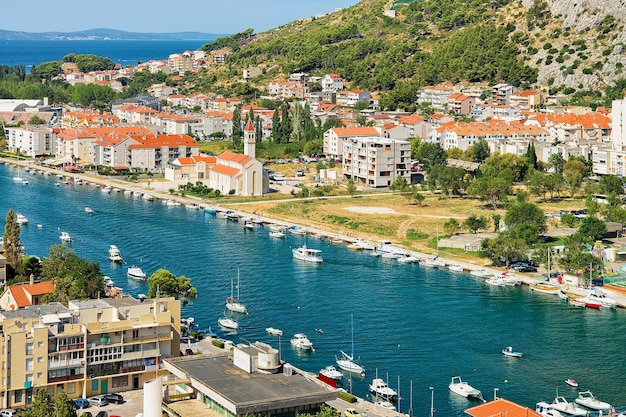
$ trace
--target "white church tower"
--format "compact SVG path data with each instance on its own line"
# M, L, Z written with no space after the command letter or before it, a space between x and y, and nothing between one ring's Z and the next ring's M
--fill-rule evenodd
M256 133L253 122L249 119L244 129L244 154L254 159L255 157Z

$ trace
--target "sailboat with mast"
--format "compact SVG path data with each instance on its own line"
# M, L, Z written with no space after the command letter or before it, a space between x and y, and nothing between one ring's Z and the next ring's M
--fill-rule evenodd
M354 333L353 316L351 313L351 354L349 355L341 349L342 358L336 358L336 362L339 368L347 372L358 374L365 377L365 368L354 362Z
M240 276L238 268L237 285L237 298L234 297L233 279L231 278L231 296L226 298L226 305L227 310L238 313L245 314L248 312L244 304L239 301L240 293Z

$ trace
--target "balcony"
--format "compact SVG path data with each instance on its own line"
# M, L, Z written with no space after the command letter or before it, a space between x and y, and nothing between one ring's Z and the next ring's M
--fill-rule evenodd
M72 366L83 365L84 363L84 359L72 359L68 360L49 360L48 363L48 368L67 368L68 366Z
M69 375L58 377L48 377L48 383L53 383L65 381L70 381L74 380L83 379L84 375L84 373L82 374Z
M81 350L85 347L84 343L79 343L81 344L72 344L57 346L49 346L49 353L57 351L64 351Z

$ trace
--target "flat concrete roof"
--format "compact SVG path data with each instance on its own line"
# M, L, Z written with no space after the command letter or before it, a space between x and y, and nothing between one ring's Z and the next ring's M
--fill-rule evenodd
M169 364L185 372L192 381L197 380L214 392L234 405L238 414L324 403L336 398L337 394L336 390L320 382L311 380L301 374L294 372L291 376L282 373L272 374L265 374L256 372L250 374L235 366L228 355L199 355L181 358L171 358L167 360Z

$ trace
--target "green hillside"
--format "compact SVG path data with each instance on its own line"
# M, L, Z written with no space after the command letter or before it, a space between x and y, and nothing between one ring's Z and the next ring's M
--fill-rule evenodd
M442 0L396 1L363 0L355 6L318 18L297 21L260 34L252 35L251 31L242 36L221 39L205 46L206 51L229 45L233 53L228 57L228 67L210 76L211 82L224 85L237 80L243 68L261 68L265 73L253 82L257 87L295 71L301 71L316 75L338 73L349 82L349 87L381 92L381 106L386 108L405 107L414 104L417 88L443 82L489 83L506 82L523 88L537 86L538 75L546 65L557 65L558 70L589 74L595 67L581 68L592 63L580 62L580 40L575 33L560 29L558 20L547 11L547 4L536 0L534 6L527 10L518 2L507 0ZM554 77L550 80L539 80L541 85L551 88L553 93L566 88L566 82L558 86ZM397 16L390 17L382 13L393 8ZM554 50L556 46L568 40L573 43ZM606 26L599 25L594 31L603 30L606 36ZM583 56L589 61L591 53ZM586 33L582 41L590 36Z

